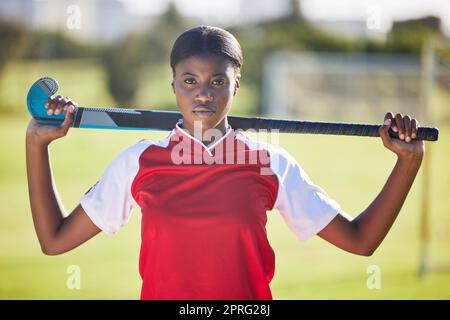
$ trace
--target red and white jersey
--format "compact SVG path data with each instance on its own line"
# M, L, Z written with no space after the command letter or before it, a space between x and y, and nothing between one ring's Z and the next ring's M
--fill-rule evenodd
M80 203L93 222L106 233L113 234L126 224L134 207L139 205L142 215L139 271L143 281L140 299L272 299L269 284L274 275L275 255L268 241L266 232L267 212L273 209L278 210L291 230L303 241L318 233L339 213L343 213L339 205L319 187L313 183L295 159L283 149L269 144L252 141L240 132L229 127L224 136L207 146L184 130L179 122L168 137L156 143L144 139L125 150L109 165L101 178L81 199Z

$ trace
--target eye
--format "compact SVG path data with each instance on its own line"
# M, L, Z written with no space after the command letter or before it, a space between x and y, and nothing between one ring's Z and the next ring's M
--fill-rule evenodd
M224 84L226 82L222 79L217 79L213 81L213 85L220 86Z
M186 78L184 81L184 83L188 84L192 85L190 84L195 84L196 82L197 81L193 78Z

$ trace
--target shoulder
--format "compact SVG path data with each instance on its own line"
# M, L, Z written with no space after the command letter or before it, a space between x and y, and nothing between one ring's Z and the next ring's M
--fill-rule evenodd
M141 153L149 147L154 144L156 144L151 141L146 139L143 139L125 149L120 153L119 157L130 157L137 155Z
M143 139L128 147L120 152L116 158L114 158L111 164L113 165L120 166L129 165L137 161L143 152L149 147L155 143L145 139Z

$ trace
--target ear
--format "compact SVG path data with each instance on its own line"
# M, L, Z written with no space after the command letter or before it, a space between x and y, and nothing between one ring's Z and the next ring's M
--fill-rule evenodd
M236 74L235 83L235 84L233 96L235 96L237 94L238 90L240 87L240 82L241 76L239 73L237 76Z
M175 93L175 89L173 81L171 83L171 88L172 86L173 93Z

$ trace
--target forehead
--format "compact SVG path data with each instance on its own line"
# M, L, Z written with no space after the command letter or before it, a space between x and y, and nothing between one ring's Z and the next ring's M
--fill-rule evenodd
M185 59L181 60L175 67L176 74L181 75L188 73L195 75L205 75L226 74L230 75L234 72L234 68L230 60L224 57L217 55L196 55Z

